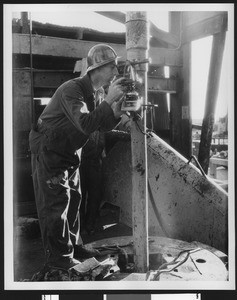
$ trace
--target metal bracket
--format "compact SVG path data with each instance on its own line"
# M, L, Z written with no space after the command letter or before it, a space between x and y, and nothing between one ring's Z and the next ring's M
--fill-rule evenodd
M193 154L188 161L187 164L189 164L193 158L196 163L203 176L206 178L207 177L203 169L197 159Z
M126 60L133 66L139 64L150 63L150 59L148 58L149 59L139 60L141 61L137 60L132 61Z

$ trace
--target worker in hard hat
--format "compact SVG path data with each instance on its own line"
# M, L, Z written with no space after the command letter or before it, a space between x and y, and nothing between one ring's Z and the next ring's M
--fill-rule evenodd
M109 45L99 44L89 50L87 58L87 71L84 76L67 81L58 88L39 118L36 127L31 130L29 138L32 157L32 175L37 209L47 266L67 269L79 263L81 259L99 255L97 250L89 250L84 246L80 236L80 226L79 209L81 200L79 170L81 149L87 141L90 134L99 129L106 131L112 130L119 124L122 113L121 108L124 92L120 83L123 78L113 80L118 73L117 66L117 54ZM94 94L99 88L109 84L110 86L104 100L96 108Z

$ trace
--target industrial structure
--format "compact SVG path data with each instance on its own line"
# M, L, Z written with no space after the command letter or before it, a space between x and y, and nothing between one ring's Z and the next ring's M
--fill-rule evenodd
M31 174L28 138L31 127L45 106L44 99L50 98L61 83L81 75L75 66L86 57L89 49L97 43L106 43L112 46L120 56L119 67L122 71L127 61L136 63L135 69L143 80L141 95L143 102L140 111L142 118L136 119L133 113L131 132L128 139L121 139L119 133L113 132L116 139L107 155L104 165L104 200L120 208L120 222L133 228L133 239L134 261L137 273L147 273L149 266L149 237L152 236L158 245L161 241L167 246L172 241L177 246L177 240L189 243L195 241L218 252L221 258L228 256L228 193L207 176L208 171L214 119L214 114L217 98L226 31L228 30L228 13L223 11L211 12L169 12L170 31L165 33L148 20L145 12L131 12L126 14L119 12L100 11L98 13L124 24L126 33L104 33L85 28L67 27L30 21L27 12L21 12L21 19L13 19L12 27L13 37L13 121L14 147L14 218L32 216L36 216L36 211ZM193 157L192 144L191 94L190 82L191 66L191 41L213 35L213 41L208 81L204 119L202 124L198 158ZM164 67L169 67L169 77L165 76ZM167 93L170 98L170 110L167 104Z

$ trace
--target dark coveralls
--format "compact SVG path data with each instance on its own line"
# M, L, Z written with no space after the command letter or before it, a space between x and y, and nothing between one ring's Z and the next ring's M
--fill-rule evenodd
M84 227L88 232L88 233L92 233L95 229L95 224L98 213L99 207L102 200L103 192L103 183L102 162L104 146L105 146L104 135L101 131L96 131L92 133L87 144L83 147L82 152L80 170L81 186L82 200L80 210L80 215L82 219L82 223Z
M102 161L105 145L105 141L104 132L97 130L90 135L88 141L82 150L81 157L80 171L81 187L82 201L81 199L80 213L81 223L82 227L88 231L88 233L92 233L95 228L95 224L98 213L99 207L102 200L103 192L103 182L102 165ZM100 104L103 100L105 95L104 89L100 88L95 94L96 106Z
M32 174L38 215L46 258L46 262L53 262L64 257L73 258L73 245L79 245L83 243L80 237L80 226L79 211L81 198L80 191L80 179L79 175L80 155L81 149L88 139L89 135L100 127L102 130L110 130L114 128L119 121L115 119L112 108L104 101L95 108L94 101L94 91L88 75L83 77L70 80L60 86L57 90L39 118L36 130L31 130L29 138L31 152L32 166Z

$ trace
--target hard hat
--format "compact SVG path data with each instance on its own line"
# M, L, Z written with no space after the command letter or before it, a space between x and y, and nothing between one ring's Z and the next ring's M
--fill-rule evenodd
M88 72L104 65L111 62L116 61L117 57L118 57L116 53L113 48L105 44L100 44L93 46L89 51L87 57L87 72Z

